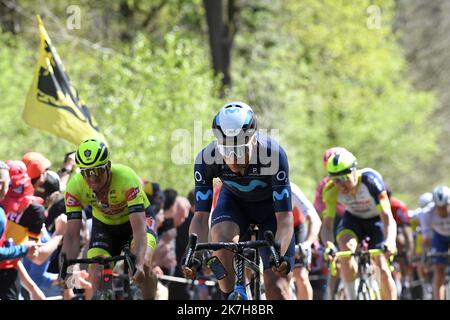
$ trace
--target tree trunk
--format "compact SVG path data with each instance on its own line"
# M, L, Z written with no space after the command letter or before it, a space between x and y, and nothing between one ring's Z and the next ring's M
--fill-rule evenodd
M220 74L222 77L221 97L223 97L226 87L231 87L230 65L231 63L231 50L235 33L236 33L236 18L237 8L234 0L227 0L226 22L224 20L223 5L222 0L204 0L203 2L205 7L212 61L213 67L215 74Z
M16 0L0 0L0 29L6 32L10 32L14 34L18 33L20 29L20 25L19 16L15 10L16 4Z

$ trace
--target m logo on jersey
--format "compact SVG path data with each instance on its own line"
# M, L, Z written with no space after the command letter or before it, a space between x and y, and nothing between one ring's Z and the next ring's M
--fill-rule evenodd
M67 207L79 207L80 205L79 201L72 195L70 193L66 193L65 198L65 203Z
M136 198L139 193L139 188L137 187L133 188L130 188L127 192L126 190L125 196L128 202Z

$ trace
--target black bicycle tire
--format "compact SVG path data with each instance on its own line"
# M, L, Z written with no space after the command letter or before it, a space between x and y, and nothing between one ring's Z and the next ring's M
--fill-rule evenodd
M358 287L357 298L357 300L372 300L371 293L371 289L368 283L364 280L359 280L361 281ZM362 294L363 299L360 299L360 297ZM365 287L365 291L364 289Z

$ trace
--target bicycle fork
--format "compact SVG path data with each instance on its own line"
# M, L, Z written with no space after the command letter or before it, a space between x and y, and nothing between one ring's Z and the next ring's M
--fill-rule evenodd
M234 260L235 264L235 266L236 278L237 278L235 287L233 292L230 296L229 300L248 300L248 296L246 290L245 280L244 267L245 267L244 260L240 258L236 258L236 257L244 253L242 252L236 252Z

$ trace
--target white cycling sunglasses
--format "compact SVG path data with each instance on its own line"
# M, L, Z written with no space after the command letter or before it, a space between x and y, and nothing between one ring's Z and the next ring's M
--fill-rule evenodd
M221 155L225 157L232 157L233 155L237 157L237 158L241 158L245 156L252 142L248 142L250 143L239 145L231 145L229 146L217 143L217 148Z

